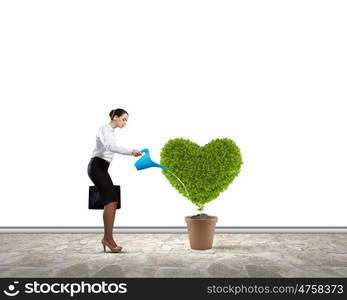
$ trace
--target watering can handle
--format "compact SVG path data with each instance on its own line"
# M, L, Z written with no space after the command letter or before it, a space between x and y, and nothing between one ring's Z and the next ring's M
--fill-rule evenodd
M149 152L150 151L146 148L144 149L143 149L139 152L145 152L147 155Z

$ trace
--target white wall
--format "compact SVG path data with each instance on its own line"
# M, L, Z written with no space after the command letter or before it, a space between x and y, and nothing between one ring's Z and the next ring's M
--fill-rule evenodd
M102 226L101 211L87 210L88 186L92 184L87 174L87 165L94 147L96 130L108 120L109 110L124 107L130 114L128 125L117 133L120 145L150 149L153 160L158 161L161 148L168 139L179 137L188 138L202 145L214 138L225 137L233 139L240 146L244 162L241 172L229 188L217 199L206 205L205 212L219 217L218 226L346 226L346 180L347 160L346 125L347 39L346 1L99 1L0 1L0 57L1 195L0 226ZM110 168L110 173L115 183L122 185L122 209L117 211L116 226L185 226L184 216L197 213L193 204L181 196L168 182L159 169L136 170L133 164L138 158L116 154Z

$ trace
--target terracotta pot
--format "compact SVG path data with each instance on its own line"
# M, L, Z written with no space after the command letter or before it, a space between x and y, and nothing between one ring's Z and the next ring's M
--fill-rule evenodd
M209 218L191 218L194 216L185 216L185 220L187 224L190 244L191 248L197 250L204 250L212 248L215 229L215 225L218 218L215 216L209 216Z

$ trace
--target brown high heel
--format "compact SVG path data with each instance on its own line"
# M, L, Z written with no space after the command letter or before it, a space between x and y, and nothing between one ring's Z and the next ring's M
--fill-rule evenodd
M106 251L106 245L109 248L112 253L117 253L121 252L122 248L123 247L117 246L115 247L109 244L106 240L102 239L102 242L101 240L104 250L105 253Z

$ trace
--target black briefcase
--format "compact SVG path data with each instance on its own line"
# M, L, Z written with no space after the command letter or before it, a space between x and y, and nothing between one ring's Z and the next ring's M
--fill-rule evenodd
M89 209L104 209L104 205L101 199L100 195L96 186L89 186ZM118 204L117 209L120 209L121 207L121 201L120 186L118 185L114 185L114 192L115 194L114 201L118 201Z

